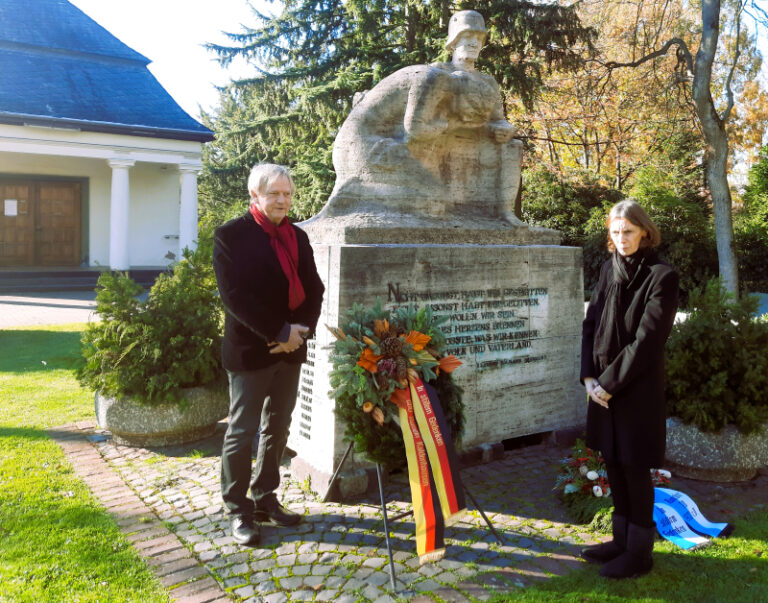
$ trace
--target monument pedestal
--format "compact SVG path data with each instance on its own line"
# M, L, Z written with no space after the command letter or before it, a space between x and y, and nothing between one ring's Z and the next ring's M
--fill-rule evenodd
M448 340L448 351L465 363L452 374L464 391L466 425L461 444L464 448L497 442L509 438L568 427L582 420L584 412L583 388L579 387L579 358L583 300L581 249L548 244L375 244L313 243L316 263L327 290L315 341L309 342L309 359L303 370L288 446L298 453L291 466L296 479L310 478L312 489L324 495L334 472L349 444L343 440L345 426L334 418L334 400L329 397L329 347L335 339L322 324L338 326L340 317L357 302L371 307L379 297L387 308L410 303L430 307L435 314L449 316L443 327ZM364 468L372 465L353 455L346 461L340 484L341 494L348 496L365 491L368 482ZM323 238L311 222L305 225L312 241Z

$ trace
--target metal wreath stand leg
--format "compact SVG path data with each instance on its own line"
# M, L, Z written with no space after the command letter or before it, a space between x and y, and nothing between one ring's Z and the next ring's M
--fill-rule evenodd
M382 473L382 466L377 463L376 470L383 518L385 538L388 553L390 572L390 580L393 591L396 591L395 580L395 572L392 549L389 534L389 519L387 514L386 503L384 495ZM500 545L504 544L503 540L475 498L464 484L464 491L487 525L488 528ZM345 462L353 448L353 444L351 441L348 447L344 454L329 483L328 489L322 501L327 502L328 498ZM412 510L397 515L391 518L392 522L398 520L413 514Z

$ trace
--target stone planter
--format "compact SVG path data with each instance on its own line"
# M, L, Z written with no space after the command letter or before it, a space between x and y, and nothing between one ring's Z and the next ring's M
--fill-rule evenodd
M135 446L164 446L181 444L204 438L212 434L218 422L227 416L229 407L229 395L226 387L211 388L203 387L183 389L184 409L177 404L144 405L130 398L122 398L116 399L103 396L97 392L95 396L95 407L98 424L112 433L114 441L119 444Z
M676 417L669 417L667 421L666 456L665 466L680 476L696 479L720 482L732 482L752 479L756 474L758 469L768 464L768 425L764 426L762 432L744 436L732 425L728 425L717 433L705 433L691 425L686 425Z

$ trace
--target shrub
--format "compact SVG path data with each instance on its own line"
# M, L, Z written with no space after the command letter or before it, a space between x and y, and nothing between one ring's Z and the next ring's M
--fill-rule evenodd
M706 432L716 432L728 424L733 424L744 434L758 431L768 416L768 317L753 318L757 305L757 299L745 295L738 299L724 290L719 279L711 279L704 290L697 288L690 293L691 313L684 322L675 325L666 347L666 392L669 414Z
M179 401L181 388L206 385L216 381L222 376L220 361L220 340L222 313L216 290L215 279L210 263L201 259L204 253L185 251L183 259L174 266L172 271L161 274L150 290L145 302L136 298L144 289L124 273L105 272L100 276L97 286L96 309L102 321L89 324L82 337L81 349L84 362L78 370L78 378L83 385L111 397L129 396L148 404Z
M742 199L743 205L734 217L734 243L737 255L740 280L745 288L752 291L768 291L768 265L765 260L768 255L768 147L762 147L758 162L749 169L749 181Z
M739 277L743 288L749 291L758 292L768 292L768 248L768 221L761 224L753 220L742 219L737 213L735 221L734 236L734 243L738 264Z
M522 219L528 223L558 230L563 235L561 244L572 246L583 246L585 237L584 226L593 208L602 207L604 203L616 203L621 197L620 192L597 184L582 184L568 181L541 167L526 170L523 175Z

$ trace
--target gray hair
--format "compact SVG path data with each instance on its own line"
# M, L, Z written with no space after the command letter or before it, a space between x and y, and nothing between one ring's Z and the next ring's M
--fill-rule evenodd
M284 177L289 181L292 195L295 191L295 184L290 171L288 167L276 164L268 163L257 163L252 169L249 176L247 184L249 193L254 192L260 194L264 194L270 185L280 177Z

